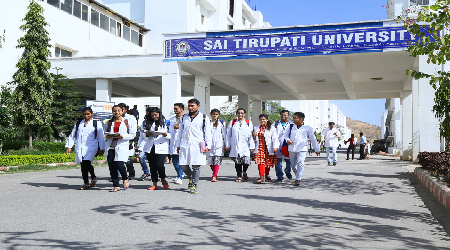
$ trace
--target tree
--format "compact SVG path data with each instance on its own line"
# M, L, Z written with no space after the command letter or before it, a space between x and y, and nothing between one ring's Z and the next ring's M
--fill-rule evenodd
M225 121L227 123L232 120L236 118L236 111L238 108L238 102L237 97L233 97L232 100L233 101L228 101L225 105L219 108L220 112L220 119Z
M71 132L77 118L80 117L81 112L79 110L81 106L78 103L83 93L73 91L76 87L72 81L68 81L66 77L58 72L62 68L56 68L57 72L56 74L51 73L51 74L55 88L54 94L54 98L49 110L52 117L50 125L41 126L39 129L39 133L42 138L47 137L49 140L56 139L60 140L66 138Z
M8 109L7 108L11 99L11 92L12 92L10 88L6 86L1 86L0 91L0 154L2 153L2 149L4 141L9 140L15 137L16 131L17 130L12 127L12 116Z
M25 32L25 35L19 39L17 48L24 49L22 56L16 65L17 69L13 76L13 81L8 84L15 87L11 97L10 108L13 112L13 121L16 126L28 126L29 147L32 148L33 126L40 126L50 124L52 117L49 108L53 100L54 92L54 86L52 77L48 71L51 67L50 63L47 59L51 54L49 48L53 47L49 43L50 39L45 28L48 24L42 14L44 10L40 5L33 0L31 0L26 14L23 20L25 24L21 25L20 29Z
M404 15L398 17L398 22L403 22L405 27L409 33L416 36L416 43L411 45L408 50L415 57L420 55L424 55L428 57L427 62L439 65L443 65L450 60L450 35L447 30L450 23L450 14L449 10L450 0L437 0L436 3L430 6L425 6L419 10L416 19L409 16L410 10L406 11ZM406 74L410 73L412 77L416 79L425 78L429 78L431 86L436 90L435 94L433 110L436 116L440 121L440 129L441 135L445 138L450 138L450 72L446 71L438 71L434 74L425 73L414 69L409 69ZM441 37L439 31L443 31Z

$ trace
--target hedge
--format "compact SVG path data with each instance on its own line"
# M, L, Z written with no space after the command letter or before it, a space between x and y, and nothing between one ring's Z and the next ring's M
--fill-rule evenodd
M14 150L19 150L23 147L26 146L24 147L28 146L28 142L16 141L5 141L4 140L2 149L3 151Z
M40 141L37 141L33 142L33 148L39 150L44 151L61 152L65 152L65 142L56 142ZM5 141L2 148L3 151L14 150L19 150L23 148L24 147L28 147L28 142L22 141Z
M65 154L50 154L48 155L18 155L0 156L0 166L13 166L33 164L47 164L54 163L75 162L75 153L68 156ZM94 158L97 160L104 160L104 156Z
M418 156L418 163L426 170L432 175L436 177L443 177L443 179L449 180L450 178L450 152L421 152Z

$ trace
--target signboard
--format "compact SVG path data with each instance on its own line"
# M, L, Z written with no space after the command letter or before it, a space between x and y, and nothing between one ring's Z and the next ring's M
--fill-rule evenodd
M104 124L106 124L107 120L111 119L112 115L112 107L116 104L113 102L109 102L90 100L86 100L86 107L90 107L93 111L93 119L96 120L100 121Z
M397 26L395 27L380 27L357 29L352 29L325 31L304 32L245 36L206 37L198 38L190 38L167 40L165 42L165 58L205 57L224 56L232 56L256 54L286 54L291 53L326 52L369 50L379 50L391 48L403 48L408 47L415 41L415 37L411 36L403 26Z

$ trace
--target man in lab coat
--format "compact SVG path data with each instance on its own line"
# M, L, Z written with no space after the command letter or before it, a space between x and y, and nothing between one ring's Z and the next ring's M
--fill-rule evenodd
M276 121L274 124L279 140L280 144L280 146L277 152L277 163L275 167L277 179L277 182L281 182L284 178L283 174L282 163L283 159L284 159L286 166L284 172L286 175L287 179L292 179L291 168L291 163L289 158L284 156L281 152L281 148L283 144L285 138L285 134L287 129L292 122L293 121L288 120L289 116L289 111L287 110L282 110L280 113L280 120Z
M323 131L323 132L321 136L321 140L325 140L325 146L326 148L328 165L331 166L331 163L334 167L337 163L337 152L338 143L339 145L338 138L342 136L341 135L339 131L334 127L336 123L332 122L329 122L329 127ZM330 151L332 151L333 157L333 162L332 164L331 161Z
M184 104L180 103L175 103L174 106L174 110L175 116L174 116L169 119L168 126L168 131L171 135L171 137L169 145L169 154L171 155L172 159L173 165L177 173L177 176L174 182L176 184L182 185L183 171L179 164L179 156L177 152L176 144L176 140L178 136L179 132L179 129L181 121L181 117L183 116L184 110Z
M190 99L188 102L188 109L189 113L182 116L180 126L179 125L178 137L176 141L177 151L179 155L179 163L184 172L189 178L188 189L189 187L189 193L195 194L198 192L197 187L200 175L200 165L206 165L206 153L208 153L211 148L212 143L211 136L211 129L210 118L203 114L199 111L200 103L197 99Z
M314 133L313 129L309 126L304 124L305 115L301 112L294 113L293 122L294 124L289 125L288 129L285 135L285 139L288 145L289 156L291 163L292 168L296 175L296 181L291 184L299 187L302 176L304 168L304 163L308 149L308 138L311 142L315 150L317 156L321 155L320 154L320 148Z

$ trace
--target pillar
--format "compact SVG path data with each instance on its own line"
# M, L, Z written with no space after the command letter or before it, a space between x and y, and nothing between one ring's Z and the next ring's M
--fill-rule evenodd
M252 100L252 115L251 119L254 126L255 124L255 126L259 124L259 115L262 114L262 101L260 100Z
M249 95L245 94L241 94L243 95L238 95L238 108L242 108L246 110L246 114L245 119L249 119L250 113L250 100Z
M176 62L163 62L162 90L161 94L162 93L160 102L161 108L163 115L167 118L171 116L173 112L174 103L178 103L182 102L181 91L181 73L180 75L181 70L180 65Z
M194 97L200 101L200 106L199 110L204 114L209 114L210 110L210 76L202 75L195 75L195 76Z
M400 155L401 159L407 161L412 161L412 151L413 129L413 122L412 91L402 91L401 104L401 122L402 126L401 131L401 136Z
M96 79L96 100L99 101L111 102L112 86L112 80L110 79Z

